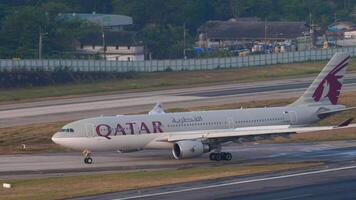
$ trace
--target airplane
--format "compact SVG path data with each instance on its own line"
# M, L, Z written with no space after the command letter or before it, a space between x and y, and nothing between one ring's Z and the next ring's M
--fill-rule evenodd
M291 134L355 127L356 123L351 125L352 118L336 126L309 127L310 125L334 114L355 108L337 104L343 84L343 80L350 57L347 53L336 53L330 60L302 96L292 103L282 107L273 107L221 110L190 112L180 112L166 113L161 103L157 103L155 107L147 114L133 115L102 116L75 121L66 125L53 135L52 139L55 143L69 148L83 151L85 164L93 164L92 151L116 151L124 153L150 149L171 149L174 159L182 159L198 157L205 153L211 152L209 158L216 161L233 159L231 153L221 151L222 145L232 142L241 143L275 138L280 136L287 137Z

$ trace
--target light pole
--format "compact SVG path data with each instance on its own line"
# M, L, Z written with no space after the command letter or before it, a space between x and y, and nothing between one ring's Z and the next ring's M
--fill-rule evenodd
M42 59L42 50L43 36L47 35L49 33L45 32L47 33L42 33L40 30L39 35L39 50L38 51L39 59Z
M102 33L102 38L103 52L103 56L106 61L106 47L105 36L105 32L103 24L102 25L101 27L102 31L101 29Z
M183 30L183 56L185 60L186 58L186 24L184 21Z

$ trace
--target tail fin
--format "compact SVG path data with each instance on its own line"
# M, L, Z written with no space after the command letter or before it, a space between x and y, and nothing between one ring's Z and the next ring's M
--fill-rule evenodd
M346 53L336 53L327 64L321 72L305 92L298 100L291 104L292 106L297 105L313 104L330 105L336 105L338 101L341 90L343 83L343 78L345 74L350 57L350 55Z

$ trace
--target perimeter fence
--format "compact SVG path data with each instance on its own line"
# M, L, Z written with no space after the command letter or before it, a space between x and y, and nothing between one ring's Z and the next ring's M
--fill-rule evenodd
M356 47L345 47L343 48L323 49L277 53L231 57L186 59L160 60L132 61L116 61L96 60L62 59L44 59L40 60L36 59L26 59L22 60L8 59L0 59L0 71L25 70L36 70L53 71L65 68L73 71L88 72L129 72L133 71L138 72L174 71L189 71L230 68L236 68L262 66L267 65L293 63L324 60L330 59L336 52L348 52L352 57L356 56Z

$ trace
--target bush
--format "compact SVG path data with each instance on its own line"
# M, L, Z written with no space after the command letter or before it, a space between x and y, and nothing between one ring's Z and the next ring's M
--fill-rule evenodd
M0 88L16 88L23 87L40 86L55 85L73 83L89 82L93 82L99 80L127 79L131 79L135 77L137 73L133 72L122 73L116 72L79 72L73 71L67 68L62 68L54 70L53 72L41 70L30 70L18 69L10 71L0 71Z

